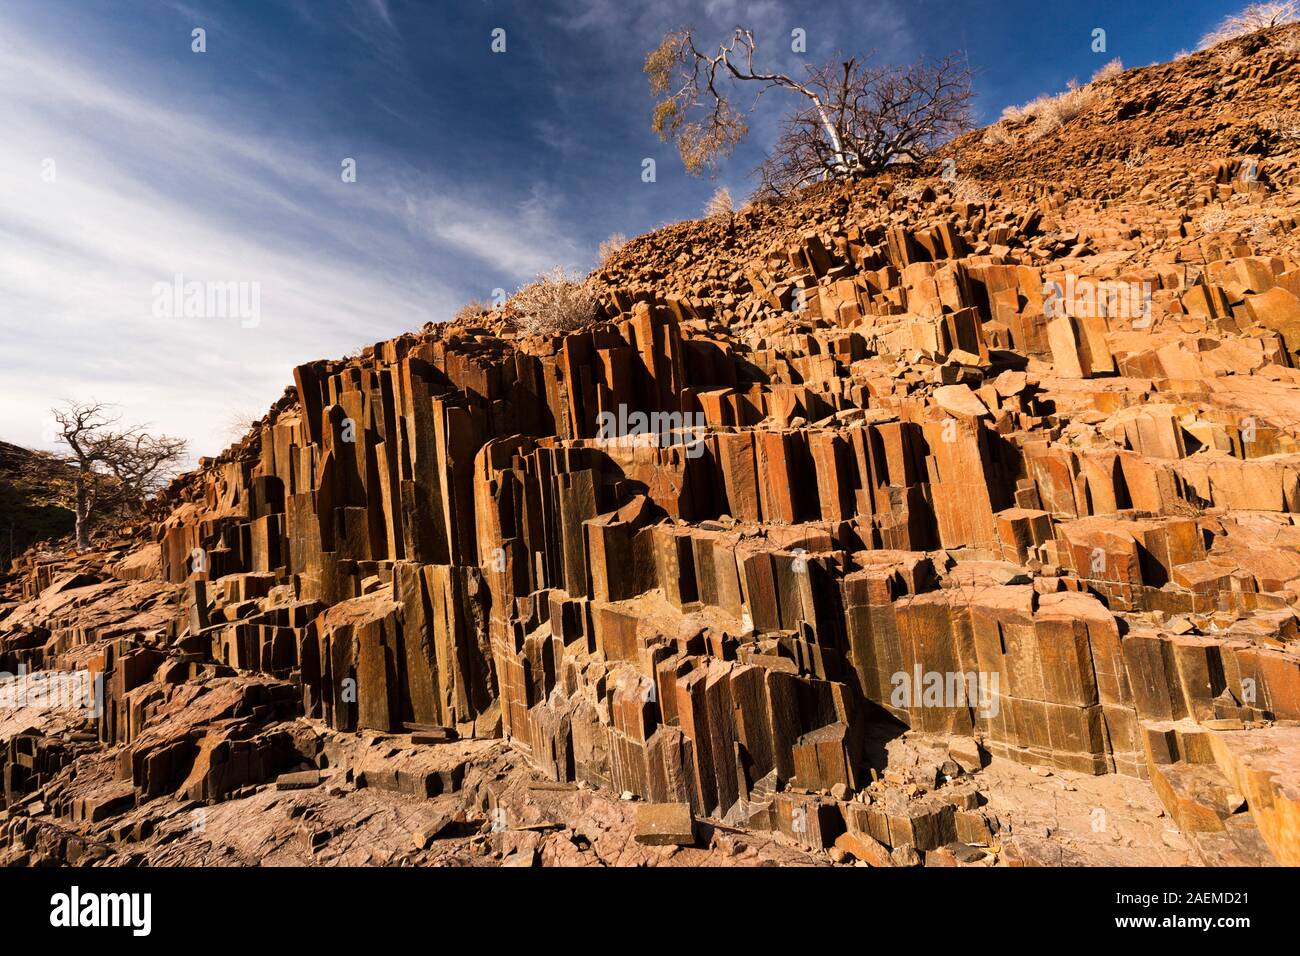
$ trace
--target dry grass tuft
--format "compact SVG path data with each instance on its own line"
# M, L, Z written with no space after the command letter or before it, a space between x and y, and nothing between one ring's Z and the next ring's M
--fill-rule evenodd
M1089 108L1096 101L1098 94L1092 84L1081 86L1075 81L1071 81L1066 91L1053 95L1042 95L1024 106L1006 108L1003 113L999 123L1014 126L1029 124L1024 133L1024 138L1030 141L1038 140L1071 120Z
M1093 76L1090 83L1106 82L1119 76L1125 71L1121 58L1115 58L1103 65Z
M1225 18L1210 32L1201 38L1198 48L1202 50L1269 28L1300 21L1300 0L1268 0L1252 4L1240 11Z

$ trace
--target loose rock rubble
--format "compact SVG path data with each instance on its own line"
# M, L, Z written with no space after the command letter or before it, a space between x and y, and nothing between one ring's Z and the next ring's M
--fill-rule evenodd
M953 143L937 164L661 230L630 242L593 276L605 304L597 325L558 336L520 337L510 312L435 326L294 371L294 386L245 439L168 489L158 520L89 555L21 558L0 608L0 660L6 671L87 672L103 679L103 713L87 718L32 704L5 712L3 858L11 863L672 864L1044 865L1300 863L1300 290L1296 137L1268 133L1263 113L1300 95L1300 67L1276 45L1248 38L1236 61L1204 54L1110 79L1088 112L1033 144L997 145L978 132Z

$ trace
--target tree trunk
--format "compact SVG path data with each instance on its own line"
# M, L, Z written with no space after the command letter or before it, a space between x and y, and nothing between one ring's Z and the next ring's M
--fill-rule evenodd
M809 93L817 111L821 122L834 151L837 175L844 175L848 170L848 165L844 153L844 147L836 129L825 107L816 95Z
M83 477L79 471L76 481L75 524L76 550L80 552L90 550L90 521L88 497Z

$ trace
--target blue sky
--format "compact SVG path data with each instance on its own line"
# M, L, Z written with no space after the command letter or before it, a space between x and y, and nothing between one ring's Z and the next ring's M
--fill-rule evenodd
M769 61L790 71L843 50L898 63L965 48L974 69L979 119L988 123L1005 107L1084 79L1114 56L1130 67L1170 59L1244 2L942 2L938 0L829 0L817 3L651 0L224 0L4 0L0 14L0 438L26 446L52 448L48 408L63 398L120 403L126 418L190 439L194 454L214 454L228 443L234 413L261 414L290 382L293 365L345 352L449 316L467 299L510 290L555 263L587 272L600 240L696 216L719 184L742 198L782 111L778 94L765 96L747 141L711 180L685 176L673 150L649 132L650 99L640 64L668 28L689 24L704 40L724 37L737 23L752 27ZM179 275L188 281L256 284L261 312L254 328L234 317L157 315L154 287ZM789 53L791 29L807 31L807 57ZM642 160L656 159L657 182L641 182ZM1092 53L1092 30L1106 29L1106 53ZM356 182L343 182L340 168L347 157L356 162ZM506 53L490 51L495 28L506 30ZM206 53L191 51L195 27L206 30Z

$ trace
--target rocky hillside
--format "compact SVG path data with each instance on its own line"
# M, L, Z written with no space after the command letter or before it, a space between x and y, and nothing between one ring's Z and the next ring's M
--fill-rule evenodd
M7 571L13 558L21 554L35 543L60 539L68 535L74 528L74 513L64 505L71 483L68 467L52 456L0 441L0 575Z
M1300 863L1300 261L1294 103L1300 90L1294 27L1094 83L1060 126L1023 116L957 140L932 164L662 230L630 242L592 277L603 298L601 321L562 336L519 336L510 310L435 326L294 371L294 386L245 439L172 486L148 547L127 542L75 561L27 559L0 612L0 663L103 677L103 713L24 705L0 723L6 786L0 841L9 862L612 864L860 863L873 866Z

